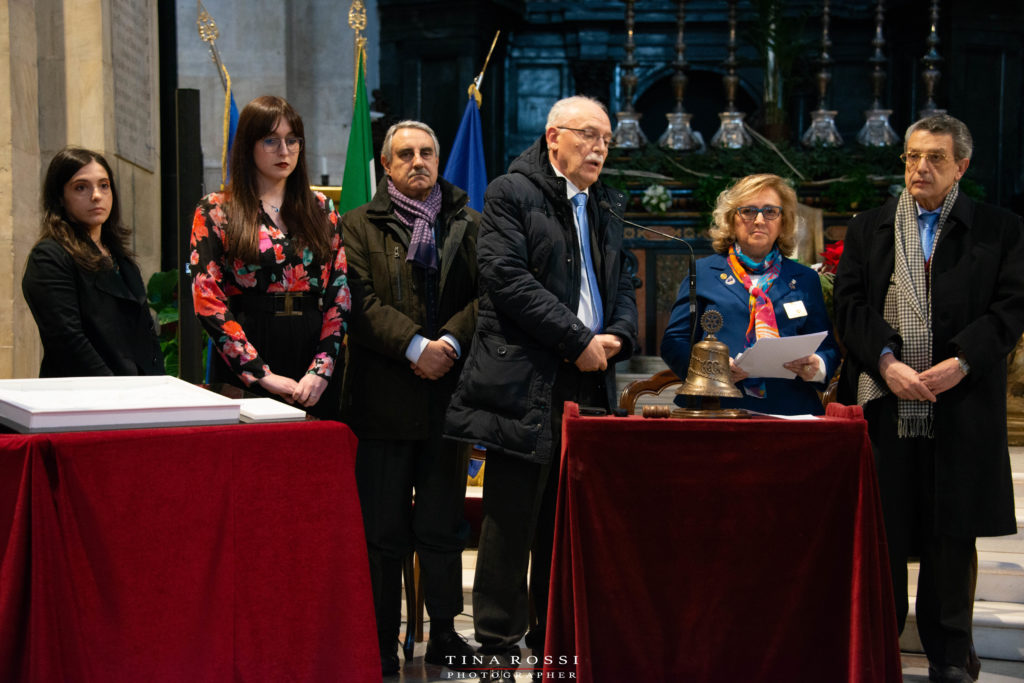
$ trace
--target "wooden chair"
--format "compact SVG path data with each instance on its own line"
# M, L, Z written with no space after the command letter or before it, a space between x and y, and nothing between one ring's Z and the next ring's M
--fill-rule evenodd
M619 408L625 410L630 414L636 413L637 400L644 396L659 396L666 388L683 382L670 368L659 372L648 378L633 381L624 387L619 399Z
M830 403L835 402L838 392L840 377L845 358L840 361L840 362L825 391L821 392L821 399L823 406L827 407Z

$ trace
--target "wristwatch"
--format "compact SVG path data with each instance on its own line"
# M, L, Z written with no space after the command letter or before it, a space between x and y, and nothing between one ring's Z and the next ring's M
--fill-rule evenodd
M970 372L970 367L966 360L959 356L957 356L956 359L959 365L960 370L965 376Z

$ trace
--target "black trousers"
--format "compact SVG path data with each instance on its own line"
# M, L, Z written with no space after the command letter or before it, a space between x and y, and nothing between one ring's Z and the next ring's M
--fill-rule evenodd
M920 560L916 607L917 628L928 659L934 664L965 666L972 646L972 621L976 566L975 537L961 538L942 533L937 524L935 478L935 444L933 439L921 438L897 439L897 401L892 395L868 403L865 408L874 453L888 546L899 632L903 631L908 613L907 560L916 555Z
M553 390L552 411L552 457L550 462L542 464L499 452L488 451L484 478L483 515L473 592L475 636L483 652L503 652L515 646L527 631L531 593L539 629L543 634L546 623L560 459L563 405L568 399L586 406L608 408L603 373L580 373L573 365L565 364L558 376ZM527 591L527 573L529 567L529 595Z
M356 475L364 521L379 642L393 649L397 641L401 618L401 576L403 559L414 550L418 553L421 568L420 583L427 611L432 620L452 619L463 611L462 569L461 558L470 527L463 517L469 447L465 444L443 439L439 433L426 440L360 440L357 453Z

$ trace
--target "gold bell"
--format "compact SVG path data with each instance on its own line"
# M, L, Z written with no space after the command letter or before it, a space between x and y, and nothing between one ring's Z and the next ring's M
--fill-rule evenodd
M704 312L699 323L707 334L705 339L695 344L691 351L686 380L675 393L691 397L702 397L710 400L703 402L706 409L676 409L671 412L674 417L743 417L749 415L746 411L738 409L720 409L718 399L722 397L741 398L743 393L731 382L729 347L715 337L715 332L721 329L723 320L720 312L712 310Z

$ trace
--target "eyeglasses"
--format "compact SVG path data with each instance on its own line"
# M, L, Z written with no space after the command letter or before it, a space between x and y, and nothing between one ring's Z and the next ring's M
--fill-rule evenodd
M271 136L260 140L265 152L272 153L277 151L283 143L288 153L295 153L302 149L303 143L303 138L297 137L292 137L280 138Z
M599 132L592 128L581 129L561 126L556 127L562 130L569 130L575 133L588 144L595 146L598 140L603 140L605 147L610 147L612 140L612 135L601 136Z
M911 151L901 154L899 158L904 162L907 168L915 168L925 159L934 167L940 166L946 162L949 157L944 153L935 152L923 153Z
M754 222L760 213L766 221L772 221L776 220L781 216L783 211L782 207L770 205L765 207L745 206L741 206L736 209L736 213L746 222Z

